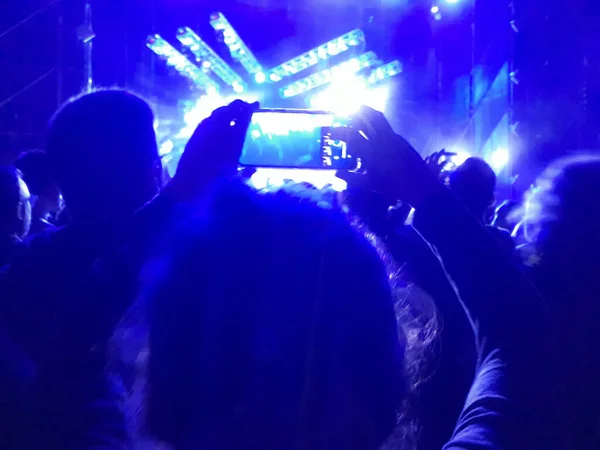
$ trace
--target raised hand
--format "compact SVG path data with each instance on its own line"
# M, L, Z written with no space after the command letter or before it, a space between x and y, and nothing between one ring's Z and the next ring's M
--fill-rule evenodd
M258 108L258 103L250 104L240 100L236 100L229 105L216 109L211 116L200 123L186 146L173 179L170 183L168 189L181 200L189 201L202 194L219 180L227 179L234 176L237 172L238 161L242 151L245 137L252 115Z
M389 199L400 200L415 207L431 192L440 188L440 184L421 157L405 139L395 133L382 113L367 107L362 107L358 114L352 117L352 127L340 131L340 138L346 139L352 152L360 161L358 171L338 171L337 176L347 181L350 186L376 191L380 193Z

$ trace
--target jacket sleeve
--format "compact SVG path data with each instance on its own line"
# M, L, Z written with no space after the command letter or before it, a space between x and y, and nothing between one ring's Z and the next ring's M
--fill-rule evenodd
M545 345L548 340L547 312L538 294L529 281L492 236L464 208L449 191L443 189L425 201L416 212L414 226L438 254L471 320L476 337L478 356L477 374L451 440L444 449L536 448L540 441L536 439L539 422L533 405L538 405L544 390L541 376L544 366Z

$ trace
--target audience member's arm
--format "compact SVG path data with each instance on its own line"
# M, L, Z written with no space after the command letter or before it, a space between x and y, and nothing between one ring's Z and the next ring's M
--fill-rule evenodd
M543 386L541 377L546 333L544 310L536 291L493 237L467 213L449 191L441 189L420 203L415 216L415 226L437 251L471 318L477 338L480 362L478 372L452 439L445 448L450 449L468 449L534 447L539 444L534 412L530 407L541 399L539 388Z
M472 321L477 335L479 358L478 372L452 439L447 445L447 449L535 448L538 444L536 426L538 419L532 406L539 402L544 383L541 376L547 325L546 311L535 290L484 228L462 207L451 193L440 185L419 156L405 140L393 133L383 115L364 107L355 122L368 137L368 145L353 152L366 161L366 173L360 174L347 172L339 174L348 181L384 192L414 206L417 210L416 227L437 251Z
M545 314L542 302L533 286L493 237L469 214L449 191L440 188L419 205L415 215L414 226L437 251L469 314L475 329L481 360L485 359L493 349L503 349L504 358L527 357L530 351L538 351L546 330L542 319Z

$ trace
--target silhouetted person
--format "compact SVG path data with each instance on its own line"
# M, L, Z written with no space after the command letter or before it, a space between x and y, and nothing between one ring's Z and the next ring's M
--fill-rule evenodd
M453 171L449 177L449 188L462 202L465 206L475 217L479 222L485 225L488 230L501 244L507 251L514 253L515 249L515 245L508 231L487 225L486 220L486 214L495 202L496 176L493 170L483 159L471 157Z
M29 192L18 171L13 167L0 167L0 266L9 263L23 249L22 238L28 234L31 222L31 210Z
M121 385L106 375L106 346L113 329L135 297L140 268L171 223L195 202L202 202L220 178L236 174L237 156L231 169L228 150L233 141L243 140L250 117L250 106L240 101L218 110L199 127L187 146L174 178L158 197L162 176L154 129L154 116L148 104L139 97L121 90L105 90L91 93L67 102L51 119L45 148L72 220L71 225L32 238L25 257L10 266L0 279L0 326L36 363L36 378L31 390L30 418L28 425L35 433L24 432L25 443L21 447L75 449L104 446L117 449L129 440L120 405ZM219 153L220 161L213 161L214 153Z
M564 425L557 434L566 440L560 448L587 449L596 449L600 447L600 332L600 237L600 158L596 155L582 155L561 159L550 165L537 181L537 187L528 201L526 222L527 232L532 240L534 256L531 260L533 276L549 304L556 329L556 342L554 347L558 357L557 366L548 370L555 376L554 392L558 401L554 416Z
M338 211L320 208L279 194L262 196L231 184L222 188L186 233L173 234L167 253L147 266L147 279L139 299L117 331L114 343L136 365L138 378L131 400L132 426L138 447L158 448L157 440L175 450L188 449L268 450L284 448L378 450L392 432L398 416L402 418L412 362L409 355L410 335L424 332L417 327L397 326L391 281L384 252L377 253L367 240L349 226ZM386 194L416 207L415 227L435 246L456 286L477 332L478 371L458 423L445 450L516 448L536 449L537 430L530 427L529 400L536 397L540 358L547 335L543 332L545 319L535 291L490 235L436 179L416 152L391 130L384 117L364 108L365 120L357 125L369 133L368 170L363 174L345 172L338 174L372 189L386 189ZM389 448L412 448L400 431Z
M50 160L45 152L36 150L21 154L16 161L15 166L23 173L23 178L29 189L31 197L32 209L32 222L30 232L32 235L37 234L46 230L55 228L54 222L63 207L62 197L55 177L51 168Z
M134 217L135 213L158 193L161 170L153 126L154 116L148 104L138 97L123 91L108 90L91 93L67 102L50 121L45 150L53 173L63 194L73 222L70 226L34 237L20 260L12 263L0 281L0 326L24 350L37 366L35 384L31 386L30 425L36 428L36 433L23 433L25 438L35 440L22 446L73 449L99 443L90 431L94 426L114 428L111 439L117 442L127 439L120 420L121 414L117 404L94 403L93 398L110 398L116 394L115 387L103 376L105 337L133 296L136 277L136 261L142 260L154 230L160 230L170 208L156 201Z

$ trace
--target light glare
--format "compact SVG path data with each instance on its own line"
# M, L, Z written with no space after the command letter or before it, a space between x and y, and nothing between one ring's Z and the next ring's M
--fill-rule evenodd
M498 147L490 156L490 164L495 171L498 172L502 170L508 163L510 159L509 149L502 147Z

